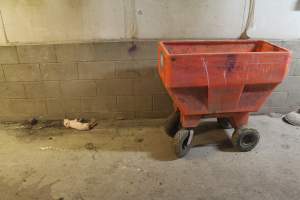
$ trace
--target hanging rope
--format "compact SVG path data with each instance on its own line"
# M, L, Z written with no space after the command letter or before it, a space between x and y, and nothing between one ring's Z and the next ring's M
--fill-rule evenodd
M249 28L252 24L254 19L255 1L256 0L249 0L249 7L248 14L244 30L241 34L240 37L240 39L248 39L250 38L247 33Z

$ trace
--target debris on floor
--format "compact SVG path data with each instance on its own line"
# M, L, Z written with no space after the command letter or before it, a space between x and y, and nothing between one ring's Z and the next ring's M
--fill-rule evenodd
M32 129L36 130L41 129L53 127L59 128L63 126L62 125L61 121L55 120L39 120L35 118L31 118L31 119L26 120L22 123L20 124L21 128L28 129Z
M38 123L38 120L35 118L31 118L29 119L24 121L23 123L23 127L27 129L30 129Z
M91 119L90 121L87 121L83 119L76 119L72 120L68 119L64 119L63 123L66 128L71 128L82 131L90 130L91 129L97 125L97 123L95 119Z
M58 148L50 146L42 146L44 147L40 147L40 150L44 151L47 150L63 150L60 148Z
M33 126L37 124L38 122L38 120L36 118L32 118L28 120L28 123Z
M44 147L40 147L40 150L48 150L53 148L50 146L46 146Z
M262 132L263 139L258 147L253 151L246 153L237 153L231 145L223 146L226 141L230 144L229 138L232 130L219 129L215 121L210 119L204 121L195 132L192 151L184 159L177 159L174 155L173 140L165 134L163 127L164 119L141 119L118 122L104 121L97 121L102 127L98 129L92 129L93 134L73 129L59 128L54 127L35 130L33 135L17 136L20 131L15 124L0 124L0 161L1 165L0 174L0 199L11 200L30 200L34 199L47 200L88 200L109 199L113 200L152 199L178 199L179 196L186 199L235 199L270 200L277 199L298 200L300 195L300 172L299 168L300 160L300 140L299 127L288 125L280 119L267 116L251 116L249 123ZM144 138L142 143L137 142ZM53 140L47 140L53 136Z
M291 112L284 116L283 120L288 123L295 126L300 126L300 109L297 111L295 111Z
M95 143L89 142L85 144L85 148L88 150L92 150L97 151L97 147L93 144Z

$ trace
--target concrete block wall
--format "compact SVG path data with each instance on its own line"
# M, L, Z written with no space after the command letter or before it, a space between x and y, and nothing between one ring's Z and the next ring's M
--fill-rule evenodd
M0 120L22 120L33 116L45 119L60 119L66 117L95 117L99 119L122 119L164 117L172 110L171 102L164 89L156 72L157 54L157 41L136 41L134 47L132 42L118 42L71 44L41 45L7 46L0 47L0 61L1 65L0 76Z
M138 41L134 42L122 42L88 43L40 45L0 46L0 62L1 66L0 75L0 120L22 120L33 116L45 119L61 119L65 117L95 117L99 119L122 119L166 117L172 109L172 103L161 83L156 70L157 56L157 41ZM300 41L272 41L293 50L293 61L291 65L289 75L283 83L279 86L259 113L276 112L287 112L298 108L300 104Z
M261 110L260 113L267 113L271 112L286 113L300 108L300 40L295 40L281 41L277 40L272 42L286 48L290 49L292 52L292 61L289 67L289 73L285 80L277 87L265 105Z

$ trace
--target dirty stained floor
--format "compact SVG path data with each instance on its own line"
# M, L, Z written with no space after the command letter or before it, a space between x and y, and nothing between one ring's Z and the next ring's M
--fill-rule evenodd
M136 121L100 122L96 128L88 132L81 132L59 127L36 127L32 129L21 128L19 124L0 124L0 200L26 200L37 199L46 200L51 199L58 200L129 199L192 199L196 200L213 199L275 199L300 199L300 129L285 123L280 119L267 116L252 116L250 120L250 126L257 128L261 134L261 142L253 151L245 153L236 152L232 147L230 141L232 130L225 131L218 128L215 121L205 121L197 129L195 138L193 142L194 147L186 157L181 159L176 159L173 153L172 139L165 134L161 126L163 120L142 120Z

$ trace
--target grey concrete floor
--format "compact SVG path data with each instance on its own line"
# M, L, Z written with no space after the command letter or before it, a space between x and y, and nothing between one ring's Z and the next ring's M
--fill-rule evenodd
M1 124L0 129L0 199L6 200L57 199L63 200L116 199L193 199L197 200L208 199L296 199L300 199L300 129L284 123L281 119L264 116L252 116L249 125L258 129L261 134L261 142L253 151L245 153L236 152L232 147L230 141L232 130L225 131L217 128L215 121L206 121L199 127L193 143L195 147L191 151L185 158L176 159L173 153L172 141L163 131L160 120L101 122L94 130L87 132L81 132L63 128L23 129L17 124Z

